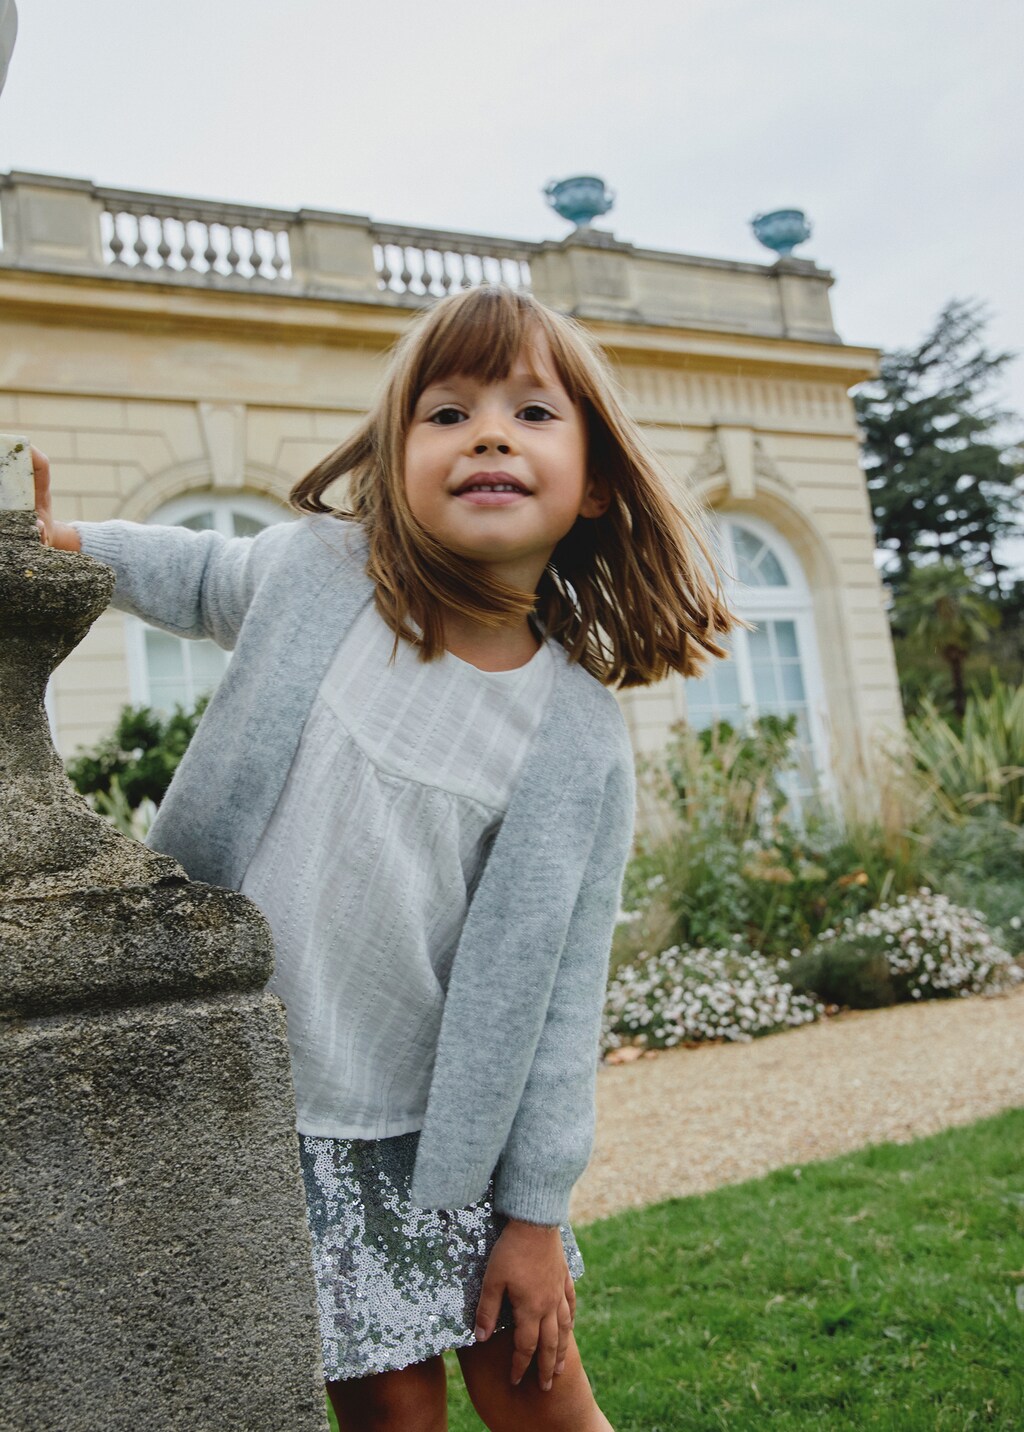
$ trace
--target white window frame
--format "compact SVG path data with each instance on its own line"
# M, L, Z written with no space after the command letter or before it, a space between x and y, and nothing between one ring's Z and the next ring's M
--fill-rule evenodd
M231 515L236 513L268 526L291 518L291 514L271 500L243 491L229 495L204 491L185 494L163 505L151 514L146 523L156 525L182 525L185 520L203 512L212 512L214 521L213 530L228 538L234 536ZM149 706L152 699L145 645L146 623L139 618L125 614L125 643L130 701L133 706ZM229 662L232 653L225 652Z
M722 581L727 605L740 616L758 625L769 620L790 620L794 623L811 740L811 759L820 792L834 807L839 799L831 760L826 689L822 672L813 609L813 599L803 568L793 548L778 530L759 517L720 508L713 513L719 542L718 556L723 568ZM732 531L733 524L746 528L768 546L781 566L787 582L785 586L748 586L733 575L740 568ZM749 633L738 627L729 634L735 666L740 705L746 714L758 715L749 648ZM686 712L686 681L680 681L684 717Z

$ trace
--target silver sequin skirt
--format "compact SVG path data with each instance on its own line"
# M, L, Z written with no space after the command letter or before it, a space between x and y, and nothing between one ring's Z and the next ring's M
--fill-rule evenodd
M426 1210L410 1203L409 1192L419 1135L415 1132L377 1140L339 1139L298 1135L312 1244L325 1375L328 1380L341 1380L401 1368L449 1349L471 1345L476 1311L488 1257L507 1220L493 1208L493 1182L482 1201L456 1210ZM574 1281L584 1273L584 1265L570 1226L559 1229L568 1266ZM511 1309L506 1296L497 1327L513 1326Z

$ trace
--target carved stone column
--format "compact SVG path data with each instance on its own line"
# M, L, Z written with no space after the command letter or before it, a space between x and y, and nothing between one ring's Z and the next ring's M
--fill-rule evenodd
M50 741L42 700L50 670L78 643L110 598L114 574L90 558L43 549L29 511L0 511L0 1141L1 1145L0 1426L5 1432L73 1428L78 1432L226 1432L324 1432L327 1427L282 1007L263 989L273 961L269 932L259 912L239 894L190 882L175 862L124 838L98 819L72 789Z

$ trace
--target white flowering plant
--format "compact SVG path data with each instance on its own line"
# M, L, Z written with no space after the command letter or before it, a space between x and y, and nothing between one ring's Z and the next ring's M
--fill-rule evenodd
M922 886L914 895L900 895L893 904L883 904L824 933L806 955L794 961L789 972L795 985L837 1003L850 1003L837 981L849 981L859 957L865 967L872 964L879 970L875 982L888 984L888 996L871 1002L890 1003L902 1000L1001 993L1024 981L1024 968L994 937L981 913L956 904L947 896Z
M733 947L716 949L674 946L621 967L608 985L602 1031L603 1053L628 1044L657 1049L707 1041L748 1041L756 1036L817 1020L824 1008L813 995L796 993L763 954L745 949L738 940Z

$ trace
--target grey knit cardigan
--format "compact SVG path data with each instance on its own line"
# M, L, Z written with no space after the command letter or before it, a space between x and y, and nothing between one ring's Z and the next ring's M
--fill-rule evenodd
M593 1140L595 1076L609 950L633 825L635 790L631 747L616 699L568 657L557 659L553 690L468 910L451 971L411 1191L417 1206L457 1208L482 1198L493 1173L496 1207L510 1217L550 1225L567 1221L570 1191L587 1164ZM235 653L166 794L147 841L152 848L172 856L197 880L238 889L282 790L306 720L333 653L357 614L373 596L361 527L323 515L272 526L254 538L227 540L215 533L121 522L75 523L85 553L113 567L117 579L113 605L184 638L209 638Z

